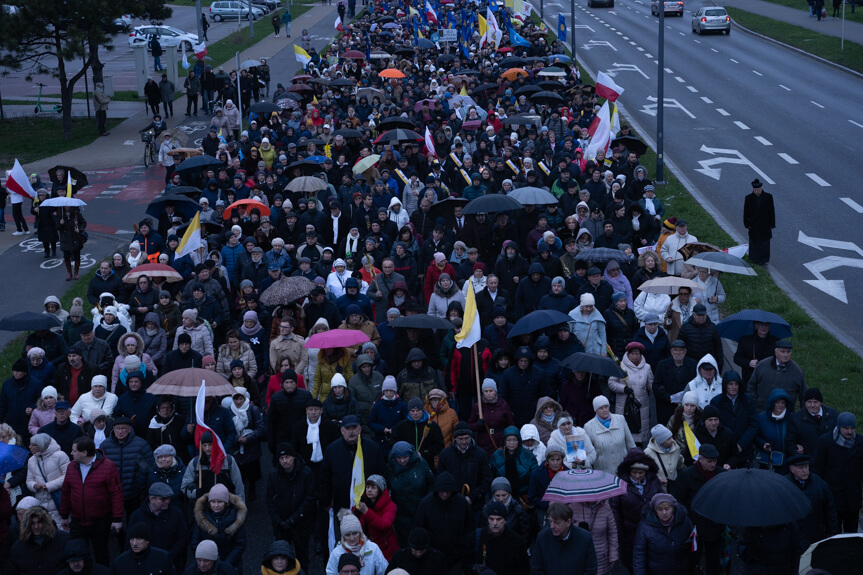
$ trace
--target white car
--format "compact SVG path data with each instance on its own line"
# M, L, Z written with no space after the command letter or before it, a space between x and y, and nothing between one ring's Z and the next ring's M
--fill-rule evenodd
M702 34L708 31L714 31L723 32L727 35L730 35L731 25L731 19L723 7L701 7L694 15L692 19L692 32Z
M132 18L130 14L124 14L119 17L115 19L113 23L118 29L125 30L129 30L132 22Z
M171 47L172 48L180 49L184 43L187 50L192 50L194 45L199 44L198 34L188 33L171 26L161 25L145 25L136 27L130 32L128 41L130 48L140 45L147 45L149 51L149 41L153 36L157 36L163 49Z

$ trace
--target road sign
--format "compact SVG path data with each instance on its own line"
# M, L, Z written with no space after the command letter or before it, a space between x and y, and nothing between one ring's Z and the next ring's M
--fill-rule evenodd
M445 42L458 42L458 33L457 29L452 28L448 28L441 31L441 39Z

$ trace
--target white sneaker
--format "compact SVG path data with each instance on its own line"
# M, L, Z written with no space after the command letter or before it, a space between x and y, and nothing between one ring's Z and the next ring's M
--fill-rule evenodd
M26 235L31 235L32 233L32 231L28 229L28 230L23 233Z
M20 231L16 231L15 233L14 231L12 235L17 236L25 235L24 234L24 232Z

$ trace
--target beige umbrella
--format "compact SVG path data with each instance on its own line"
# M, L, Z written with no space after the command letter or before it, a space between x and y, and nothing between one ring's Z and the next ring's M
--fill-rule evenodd
M703 288L693 280L672 276L667 276L648 280L637 287L639 291L655 294L677 295L680 287L688 287L694 292L703 290Z
M352 170L354 174L359 174L364 172L376 164L380 160L381 156L377 154L372 154L368 156L363 158L355 164Z
M184 368L167 373L154 382L146 391L153 395L169 395L183 397L197 397L202 381L206 382L206 395L214 397L231 396L235 390L223 376L213 371L197 368Z
M290 181L286 187L289 191L302 193L319 191L327 189L328 185L320 178L312 176L301 176Z

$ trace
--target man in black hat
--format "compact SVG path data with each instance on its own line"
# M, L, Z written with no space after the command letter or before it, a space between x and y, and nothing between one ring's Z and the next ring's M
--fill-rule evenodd
M834 409L823 404L823 397L819 388L808 388L804 393L802 399L804 409L800 409L792 415L793 426L789 427L789 440L796 445L798 454L814 455L815 445L820 436L833 430L836 425L839 412Z
M807 547L813 543L840 533L835 505L833 497L826 482L816 474L811 472L810 465L810 456L805 454L797 454L787 460L789 472L787 476L790 481L803 491L812 504L812 510L807 516L797 521L803 546Z
M801 368L791 359L792 353L792 343L787 340L780 340L776 344L773 356L760 361L757 365L748 383L747 392L756 400L756 405L759 410L764 410L770 393L775 389L780 388L786 391L789 397L788 409L794 412L795 406L799 400L802 407L804 395L808 388L805 376Z
M109 345L105 341L95 336L93 323L83 324L79 331L81 340L72 346L83 359L83 361L92 366L101 374L106 375L110 375L114 360L114 354L116 350L111 350Z
M129 536L130 541L138 525L144 526L149 534L152 546L168 552L174 565L175 570L179 573L184 569L189 532L183 512L175 506L171 506L171 500L175 495L173 489L166 483L157 480L149 488L147 501L128 518Z
M129 550L116 557L111 565L111 573L134 575L151 575L155 574L174 575L175 571L170 554L164 550L150 546L151 531L145 523L137 523L129 528L128 533L129 537L128 542Z
M771 327L770 323L754 321L754 332L744 335L739 339L737 349L734 355L734 363L740 366L744 383L748 382L758 362L773 355L778 338L770 333Z
M671 396L681 392L685 389L688 383L696 377L697 360L687 356L686 345L683 340L678 339L673 341L670 346L671 357L661 360L655 368L654 379L654 391L656 395L656 402L658 421L668 421L674 413L677 403L671 401Z
M268 412L268 419L267 440L271 452L275 453L277 446L285 442L291 442L293 428L306 417L305 408L312 397L309 391L297 388L298 380L296 372L291 369L287 369L281 375L282 380L281 389L272 395Z
M110 572L107 566L94 563L87 541L79 539L69 539L66 544L64 559L66 563L66 567L60 571L58 575L109 575Z
M466 497L475 513L482 509L488 495L493 477L489 463L489 457L484 449L477 447L474 433L467 422L461 421L456 426L453 433L454 438L452 444L441 451L439 457L437 470L438 474L447 471L454 477L461 493L467 493Z
M409 532L408 547L395 552L389 562L388 572L401 568L411 575L439 575L445 572L447 563L446 558L442 552L431 547L430 535L426 529L419 527L415 527Z
M309 536L311 528L315 525L317 494L315 474L289 442L279 443L276 452L278 463L269 473L267 484L267 499L270 503L267 508L275 539L292 542L301 566L309 566Z
M461 572L468 572L473 563L472 552L475 534L474 527L474 514L471 509L471 505L461 493L461 488L451 473L444 471L439 473L432 488L432 492L425 496L419 504L414 520L414 527L420 527L429 531L432 546L443 552L447 562L447 568L444 573L455 575Z
M693 312L689 319L682 325L678 338L686 344L687 356L698 362L707 354L711 354L716 361L718 372L722 371L724 360L721 339L715 324L709 319L705 304L696 304L693 308ZM764 409L762 404L759 408Z
M315 286L310 293L309 301L304 307L304 320L306 331L309 332L318 320L322 318L327 321L329 329L336 329L341 322L341 316L337 305L328 299L324 286Z
M745 197L743 213L743 223L748 231L749 239L749 258L751 262L760 265L766 265L770 259L770 241L772 237L772 231L776 226L773 196L769 193L763 191L763 185L757 177L752 183L752 192Z
M487 518L487 524L481 527L478 534L474 560L474 572L481 572L486 569L491 569L497 575L521 575L530 572L526 541L514 530L507 526L507 507L499 501L491 501L485 507L485 514Z
M338 566L338 575L356 575L360 574L361 564L360 558L351 553L345 553L339 557Z
M594 296L595 304L595 309L601 313L605 313L612 304L612 297L614 293L614 289L608 281L602 278L602 271L598 268L594 266L589 268L586 273L588 282L580 289L576 295L576 299L580 301L581 295L586 293Z

